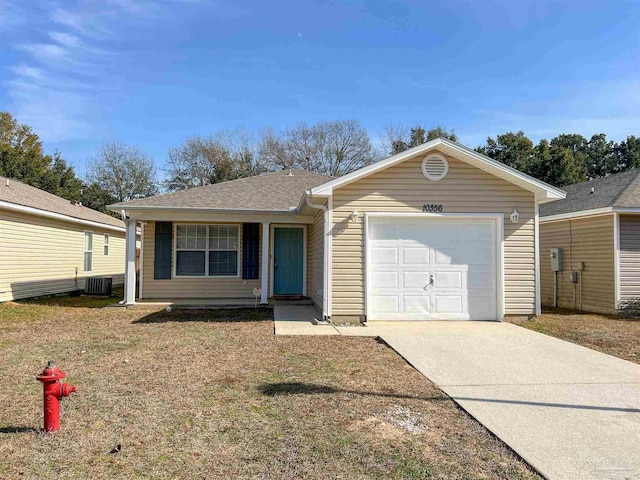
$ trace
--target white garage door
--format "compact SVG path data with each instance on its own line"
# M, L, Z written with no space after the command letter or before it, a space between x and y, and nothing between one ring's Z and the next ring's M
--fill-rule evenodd
M449 218L436 217L426 218L372 217L368 218L367 247L367 320L497 320L496 279L496 236L495 221L491 219Z

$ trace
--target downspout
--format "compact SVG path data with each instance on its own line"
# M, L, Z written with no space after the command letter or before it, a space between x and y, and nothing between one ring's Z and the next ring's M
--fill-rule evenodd
M308 191L305 191L305 199L307 204L310 208L322 210L323 212L324 225L323 236L323 285L322 298L323 306L322 310L323 319L328 320L328 302L329 274L328 267L330 259L329 258L329 211L327 206L312 202L310 198L312 192Z
M125 232L126 232L127 218L125 209L121 209L120 212L121 218L125 225ZM126 305L126 285L127 284L123 283L123 299L118 303L121 305ZM126 256L126 253L125 254L125 263L124 282L126 282L128 278L128 264ZM126 233L125 234L125 252L126 252Z

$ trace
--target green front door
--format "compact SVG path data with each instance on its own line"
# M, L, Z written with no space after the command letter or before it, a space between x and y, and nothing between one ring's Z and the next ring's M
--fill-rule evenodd
M303 295L303 273L304 267L303 263L304 239L302 228L274 227L274 257L273 261L274 275L274 295Z

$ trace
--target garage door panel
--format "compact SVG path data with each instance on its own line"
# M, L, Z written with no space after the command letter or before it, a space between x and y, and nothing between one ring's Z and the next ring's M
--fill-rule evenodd
M436 289L464 289L466 286L466 272L458 271L435 271L433 275L434 282L433 285Z
M450 246L437 249L434 246L434 265L492 265L492 248L482 248L475 246L468 246L452 247Z
M490 270L484 271L479 271L472 269L471 270L468 275L468 287L470 290L483 289L488 289L493 291L495 288L495 276L494 272Z
M403 312L411 314L412 313L417 313L430 314L431 310L430 297L422 295L403 295Z
M403 285L402 285L404 289L423 289L429 285L430 279L430 271L404 271L403 274Z
M430 265L430 249L425 247L407 247L403 246L402 252L403 252L402 258L403 264L410 265Z
M454 263L454 259L459 253L459 248L442 248L435 250L434 246L433 258L434 257L433 265L450 265Z
M398 238L401 239L408 244L424 245L428 243L429 239L433 237L435 231L433 225L426 225L423 223L417 223L406 221L398 225Z
M373 218L369 222L367 243L369 256L366 260L370 282L367 317L376 320L481 319L497 319L496 242L494 221L486 219L398 218L391 219Z
M473 312L473 320L495 320L496 299L493 296L493 291L491 294L485 295L469 295L468 300L468 307L470 312Z
M398 265L398 247L372 247L372 253L370 261L373 266L380 265Z
M447 314L463 314L465 309L464 306L465 302L462 295L435 295L434 298L435 302L435 306L438 313Z
M488 265L494 268L494 259L492 258L493 246L481 246L474 244L469 246L464 249L464 261L470 265Z
M375 295L371 297L371 306L373 311L379 313L383 314L388 313L399 313L399 307L398 296L385 296Z
M370 279L372 288L377 289L381 288L388 289L400 289L399 280L399 272L388 271L390 272L372 272Z
M392 240L394 241L398 239L398 222L379 222L371 229L370 238L373 240Z

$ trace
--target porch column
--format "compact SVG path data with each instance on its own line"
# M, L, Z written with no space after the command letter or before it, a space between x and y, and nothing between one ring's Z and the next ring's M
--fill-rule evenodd
M262 254L261 263L261 304L268 304L268 290L269 268L269 246L270 226L270 222L262 222L262 249L261 256Z
M137 222L133 219L128 219L126 222L126 261L125 268L124 291L124 305L131 305L135 304L136 280L136 228Z

